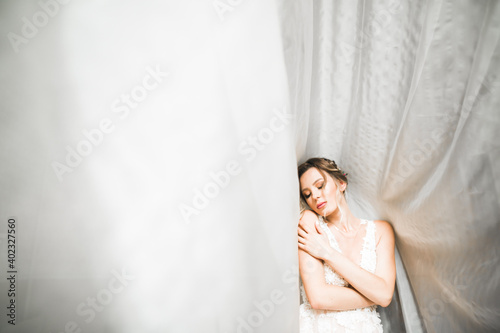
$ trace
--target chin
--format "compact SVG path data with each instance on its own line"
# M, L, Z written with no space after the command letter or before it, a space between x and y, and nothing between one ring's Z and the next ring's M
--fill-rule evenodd
M318 215L327 216L333 213L332 207L328 206L326 209L324 209L322 213L318 213L320 214Z
M316 208L313 208L315 209L311 209L318 215L325 216L325 212L327 216L329 214L328 210L320 210Z

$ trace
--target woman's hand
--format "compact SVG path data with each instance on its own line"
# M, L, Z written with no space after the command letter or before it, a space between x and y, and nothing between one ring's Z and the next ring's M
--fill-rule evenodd
M298 244L299 248L308 253L312 256L318 259L324 260L331 257L332 252L335 251L330 245L328 237L326 233L322 229L318 222L315 224L315 228L310 228L304 227L306 226L299 222L298 233Z

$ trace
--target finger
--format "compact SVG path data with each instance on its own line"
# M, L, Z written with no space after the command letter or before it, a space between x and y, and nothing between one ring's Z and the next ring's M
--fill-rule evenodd
M316 229L319 234L323 234L323 232L322 228L319 223L318 221L316 224L315 222L315 225Z
M299 229L298 231L298 235L302 237L306 237L307 236L307 232L303 231L305 230Z
M302 237L299 236L298 239L299 243L304 244L306 243L306 240Z
M308 232L308 231L306 227L302 224L299 224L299 229L301 229L305 231L307 234Z

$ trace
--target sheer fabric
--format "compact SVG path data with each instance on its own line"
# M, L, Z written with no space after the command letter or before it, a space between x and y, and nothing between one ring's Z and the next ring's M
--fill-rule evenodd
M311 156L324 155L333 158L351 175L347 198L356 215L389 220L395 228L400 256L394 316L381 314L396 329L399 316L406 331L457 332L500 330L498 311L498 260L500 149L498 142L500 9L497 1L198 1L95 1L29 0L0 2L0 69L1 75L0 150L0 261L7 263L8 219L16 219L16 326L0 321L1 332L58 332L79 330L93 332L299 332L299 288L296 228L299 215L297 164ZM0 280L0 299L3 305L9 302L7 279Z
M348 201L357 214L390 221L396 231L396 244L402 261L398 262L397 295L400 299L383 319L393 322L394 331L402 331L397 321L403 318L404 330L411 332L494 332L500 330L497 296L499 292L499 246L496 240L500 230L500 173L500 152L497 133L500 127L499 61L500 9L497 1L300 1L282 17L285 51L291 95L309 116L298 131L307 139L305 152L299 149L299 163L312 156L324 156L335 159L351 176L348 191ZM308 65L299 59L313 59ZM308 39L312 35L312 46Z
M296 229L299 213L296 159L293 134L294 118L290 108L277 9L270 1L151 1L44 1L0 2L0 69L1 75L0 164L0 249L1 259L0 302L3 308L0 332L62 332L66 331L134 333L247 332L298 332L298 310L299 302ZM9 325L5 319L8 286L3 265L7 257L7 219L12 216L18 221L17 325ZM44 23L44 14L49 21L35 33L24 21ZM10 31L24 39L23 30L31 37L18 43L5 37Z

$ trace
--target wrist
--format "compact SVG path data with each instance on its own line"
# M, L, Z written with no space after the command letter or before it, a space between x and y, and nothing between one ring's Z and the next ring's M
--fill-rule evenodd
M335 259L335 253L336 251L332 248L330 248L325 251L322 259L331 263L333 263Z

